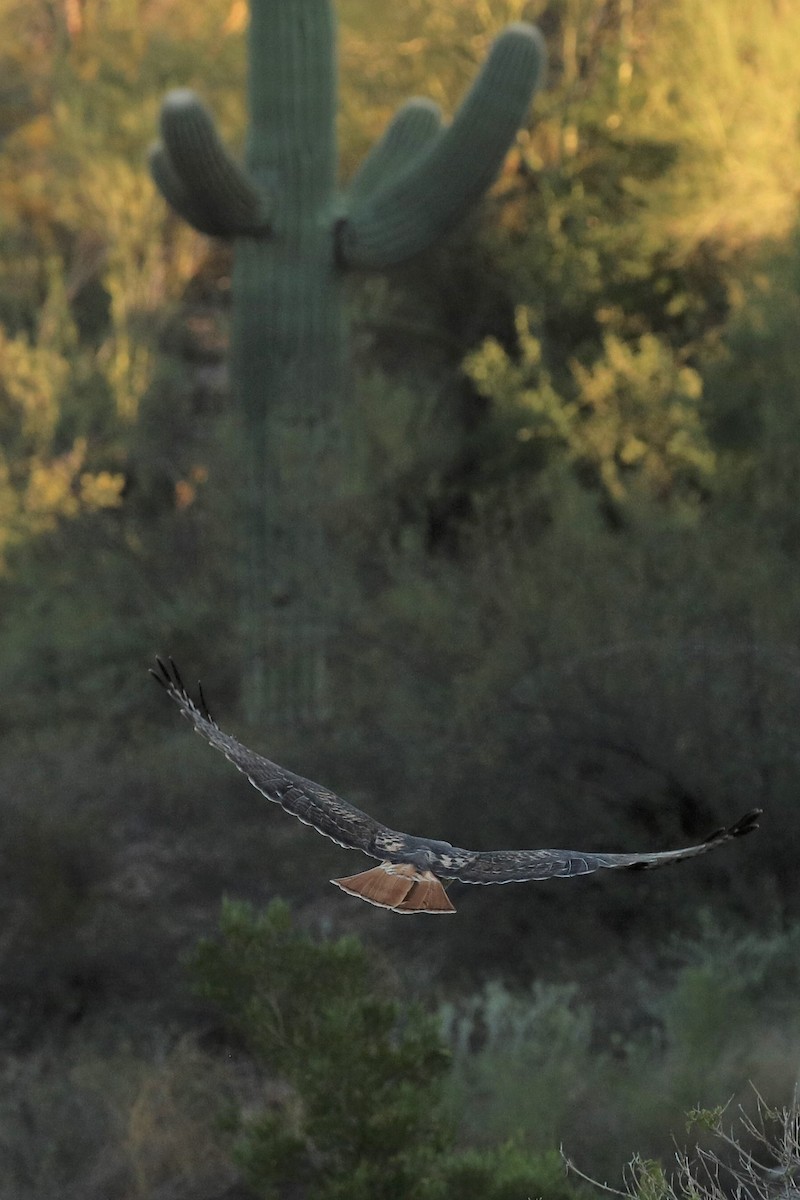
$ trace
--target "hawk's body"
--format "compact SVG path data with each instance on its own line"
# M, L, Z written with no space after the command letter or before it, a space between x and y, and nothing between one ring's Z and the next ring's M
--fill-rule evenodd
M151 672L202 736L232 762L264 796L343 847L357 849L380 861L380 866L354 876L331 881L344 890L378 906L398 912L455 912L441 882L455 880L470 884L499 884L581 875L601 869L646 869L697 856L756 829L761 809L753 809L728 828L715 831L700 844L676 850L641 854L584 852L554 849L471 851L437 840L417 837L388 828L326 788L289 771L248 749L232 736L224 733L209 714L201 693L199 706L188 694L172 661L168 667L158 660L159 672Z

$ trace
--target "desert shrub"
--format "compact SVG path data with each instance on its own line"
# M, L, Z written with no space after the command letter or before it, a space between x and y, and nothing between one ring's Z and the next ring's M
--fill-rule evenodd
M260 1196L284 1195L290 1186L303 1185L306 1195L324 1200L404 1196L412 1200L521 1200L533 1194L556 1200L572 1194L551 1144L532 1151L506 1138L504 1143L463 1150L453 1145L452 1124L440 1100L452 1056L434 1018L392 997L363 946L352 937L322 942L294 927L286 904L275 902L261 915L242 903L224 904L219 938L201 941L191 964L201 994L220 1008L229 1031L252 1056L268 1080L269 1103L229 1112L228 1123L236 1135L235 1157L248 1183Z
M87 1168L92 1163L95 1178L108 1196L114 1195L120 1163L113 1151L105 1158L102 1150L114 1141L114 1116L100 1095L76 1086L71 1055L47 1047L24 1057L9 1055L4 1060L0 1093L0 1153L3 1163L3 1187L20 1200L38 1200L49 1195L68 1197L98 1196L98 1192L87 1185Z
M670 1082L675 1105L711 1107L734 1093L740 1096L748 1080L772 1097L793 1084L798 1064L793 1048L800 1029L795 1000L800 966L800 925L775 923L760 931L734 931L705 911L701 913L697 936L680 941L674 952L681 962L673 987L653 1003L652 1010L663 1024L666 1053L665 1073Z
M575 1200L577 1193L574 1182L567 1180L563 1162L555 1150L538 1154L524 1151L510 1143L498 1149L471 1150L445 1158L437 1165L437 1177L432 1182L425 1200L528 1200L534 1196L539 1200Z
M516 319L520 361L516 363L496 340L490 339L466 360L465 369L484 396L502 413L517 443L533 445L533 456L545 461L550 447L556 447L577 472L599 492L605 503L623 505L631 490L663 502L670 498L679 509L697 502L715 470L714 453L700 419L698 405L702 395L702 382L697 372L680 363L667 344L649 333L629 344L613 334L605 334L600 352L589 366L572 361L568 386L558 389L543 362L542 343L531 333L529 312L521 306Z
M591 1050L593 1020L590 1008L577 1002L576 986L535 984L528 993L515 994L496 981L471 998L443 1005L441 1011L443 1035L453 1052L453 1067L446 1080L447 1095L454 1112L462 1114L463 1132L473 1145L488 1145L511 1138L523 1138L528 1149L544 1153L558 1143L591 1084L601 1057Z
M321 943L294 928L286 905L276 901L261 915L242 903L227 902L223 907L220 938L201 942L192 960L200 993L221 1009L227 1025L244 1043L262 1067L286 1083L283 1099L251 1115L237 1115L237 1158L249 1182L264 1195L276 1194L291 1181L305 1181L310 1197L419 1197L421 1182L434 1156L446 1143L445 1124L436 1116L439 1082L449 1059L431 1018L380 993L365 949L353 938Z
M3 1194L18 1200L42 1200L57 1195L65 1200L149 1200L156 1196L177 1200L211 1200L238 1178L230 1159L229 1136L219 1122L220 1105L249 1099L254 1090L246 1072L202 1050L193 1036L177 1038L161 1029L120 1037L119 1030L95 1025L89 1030L78 1030L64 1042L48 1041L26 1055L6 1055L0 1077L0 1152L3 1162Z
M636 1155L629 1162L624 1174L624 1190L611 1189L594 1181L597 1188L641 1200L724 1200L731 1195L751 1197L755 1200L774 1200L795 1195L797 1174L800 1167L800 1111L796 1089L790 1103L779 1107L770 1105L753 1089L748 1106L739 1106L735 1120L728 1124L726 1103L712 1109L696 1108L688 1113L687 1131L694 1128L703 1140L690 1151L678 1150L675 1155L676 1169L670 1173L659 1161ZM568 1165L582 1180L588 1178L568 1160Z
M593 1172L613 1178L619 1170L609 1150L629 1139L640 1147L643 1159L665 1158L675 1144L685 1145L684 1114L690 1110L712 1110L734 1098L752 1113L753 1086L770 1098L793 1088L798 1065L796 991L798 925L776 923L759 932L727 926L704 915L693 938L673 939L670 969L631 961L614 964L613 999L588 1001L589 987L539 984L527 992L513 992L497 983L441 1008L442 1030L453 1054L453 1066L445 1080L445 1095L461 1139L483 1149L510 1141L524 1153L538 1155L559 1144Z

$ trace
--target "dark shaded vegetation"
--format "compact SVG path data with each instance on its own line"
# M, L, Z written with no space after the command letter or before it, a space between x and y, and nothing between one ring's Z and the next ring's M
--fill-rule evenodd
M771 1103L784 1103L794 1084L797 1038L798 518L800 254L793 209L800 150L786 114L796 110L797 15L725 0L704 7L705 38L686 38L693 6L587 4L538 6L552 57L551 84L482 211L423 261L352 286L354 457L350 492L324 507L351 574L331 587L336 714L323 729L248 729L240 717L237 434L226 383L229 254L178 229L153 196L142 162L163 88L185 82L205 92L236 142L242 65L236 6L111 6L68 33L62 9L10 4L2 12L0 319L0 1034L4 1056L0 1137L13 1199L232 1196L246 1185L232 1158L234 1114L273 1114L251 1147L250 1186L264 1195L281 1137L301 1137L305 1194L335 1195L333 1177L309 1158L308 1126L273 1122L337 1114L324 1098L351 1038L376 1069L393 1065L407 1033L415 1047L397 1135L395 1168L417 1172L401 1194L562 1198L558 1142L592 1174L613 1176L632 1151L668 1157L689 1108L746 1096L750 1078ZM216 718L255 747L397 826L481 848L550 844L641 850L682 844L759 804L766 813L760 833L714 858L651 875L451 892L459 914L448 922L404 920L345 899L326 883L358 861L270 807L179 721L145 674L155 652L172 654L190 681L200 675ZM350 171L400 99L430 92L452 109L494 29L518 14L513 5L411 4L389 14L352 0L342 4L342 159ZM330 994L297 976L298 1016L319 1022L314 1079L258 1041L256 1012L235 1016L254 983L225 968L210 1005L191 991L185 956L215 929L223 893L261 908L278 895L297 913L287 944L314 971L354 934ZM351 1145L337 1178L355 1180L362 1157ZM366 1118L365 1089L389 1085L350 1078ZM258 956L236 952L243 972L258 972ZM290 965L269 968L285 989Z
M219 939L202 941L191 963L199 992L222 1012L227 1029L279 1083L264 1107L231 1115L235 1156L255 1194L280 1195L299 1183L311 1197L403 1197L437 1200L460 1196L497 1198L541 1191L565 1198L573 1195L556 1157L527 1154L508 1145L501 1151L461 1153L452 1150L454 1131L444 1114L441 1091L451 1057L433 1016L389 997L363 946L352 937L321 943L293 929L288 908L275 901L261 917L242 904L224 904Z

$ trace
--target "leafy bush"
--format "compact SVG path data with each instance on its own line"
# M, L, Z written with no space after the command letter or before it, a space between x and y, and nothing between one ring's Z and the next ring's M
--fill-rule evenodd
M441 1008L443 1035L453 1051L453 1068L445 1084L454 1111L460 1111L471 1144L484 1145L511 1138L523 1139L528 1149L544 1153L562 1138L573 1109L580 1106L590 1088L600 1056L590 1050L593 1025L592 1010L576 1003L576 986L535 984L528 993L514 994L498 982L492 982L474 997Z
M650 333L640 336L631 345L610 332L604 336L598 357L588 367L575 360L571 365L571 382L560 393L542 362L542 343L531 333L528 309L520 306L516 319L521 362L515 363L495 339L489 339L465 361L465 369L481 392L517 428L512 432L518 442L558 447L582 474L596 486L607 500L621 504L633 487L661 501L674 498L685 503L698 498L715 468L714 454L697 409L703 388L698 372L680 363L666 343Z
M235 1154L247 1180L260 1196L278 1196L291 1185L301 1183L315 1200L407 1200L521 1200L533 1194L557 1200L572 1194L551 1146L545 1154L525 1152L512 1143L464 1153L452 1149L452 1133L441 1103L442 1084L451 1056L433 1018L386 995L364 948L353 938L318 942L293 927L287 905L276 901L260 916L244 903L224 903L219 939L201 941L192 962L200 993L220 1007L228 1027L273 1078L270 1103L255 1111L234 1113L229 1121L238 1134Z
M437 1165L437 1178L432 1181L425 1200L534 1200L575 1200L577 1190L565 1177L564 1165L558 1154L552 1151L537 1155L523 1151L511 1143L494 1150L470 1151L446 1158Z
M762 933L725 928L705 914L693 939L674 939L671 971L656 978L631 961L615 966L614 1012L605 1011L601 1001L577 1003L577 987L538 984L528 992L514 992L494 982L472 997L441 1007L442 1029L453 1053L453 1066L445 1081L445 1097L459 1126L459 1135L476 1147L490 1147L510 1139L523 1153L546 1155L548 1147L563 1143L572 1157L605 1175L618 1170L609 1149L623 1140L641 1147L643 1160L664 1157L683 1134L684 1115L689 1109L710 1110L734 1097L751 1112L752 1087L769 1097L785 1094L795 1083L798 1028L796 1005L799 925L775 926Z
M122 1040L110 1021L108 1026L75 1032L63 1046L49 1040L25 1056L6 1055L0 1073L0 1153L3 1163L3 1195L19 1200L45 1200L56 1195L66 1200L153 1200L155 1196L178 1200L211 1200L236 1181L237 1173L230 1161L228 1134L219 1126L219 1104L247 1098L247 1081L236 1072L236 1065L221 1061L199 1047L192 1036L174 1042L164 1031L149 1029Z
M200 993L221 1008L229 1028L241 1038L260 1064L288 1084L285 1100L252 1116L239 1115L238 1159L249 1182L269 1196L291 1181L305 1180L313 1197L417 1197L433 1156L447 1143L445 1125L437 1113L439 1083L450 1059L431 1019L415 1008L405 1009L377 989L366 950L352 938L320 943L293 928L287 905L274 901L262 916L243 903L226 902L222 911L220 939L201 942L192 965Z

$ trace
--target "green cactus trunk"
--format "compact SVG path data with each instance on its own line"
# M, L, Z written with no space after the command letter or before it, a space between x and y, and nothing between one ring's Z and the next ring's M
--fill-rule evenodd
M249 176L263 193L273 195L269 236L237 238L233 284L232 378L244 419L248 471L248 565L243 612L248 662L245 699L250 715L279 714L286 721L318 719L325 711L325 608L331 575L323 517L336 491L341 459L341 400L343 357L342 276L334 267L335 129L335 65L333 15L326 0L254 0L249 35L249 126L244 160Z
M339 201L336 196L335 90L335 29L331 0L251 0L246 169L240 168L221 143L209 113L196 95L183 89L168 94L160 117L163 142L150 153L153 178L171 206L202 233L234 239L232 382L242 416L247 466L247 563L243 608L247 656L243 694L250 720L317 721L326 715L325 652L346 568L331 552L324 519L347 480L342 287L347 269L383 269L425 249L459 219L491 183L526 112L545 57L538 31L523 23L511 25L497 38L486 62L450 126L443 128L437 106L417 97L401 107Z

